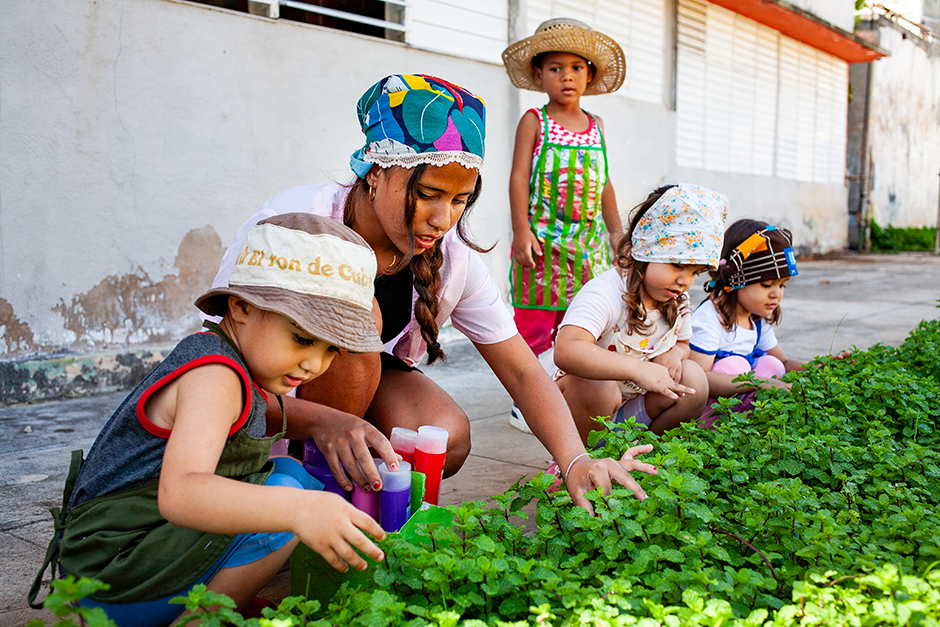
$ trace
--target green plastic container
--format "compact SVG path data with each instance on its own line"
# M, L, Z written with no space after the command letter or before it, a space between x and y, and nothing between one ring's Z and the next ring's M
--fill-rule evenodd
M351 569L344 573L336 570L317 553L301 542L293 551L290 560L290 592L292 596L300 596L321 601L321 612L325 611L329 602L342 585L347 582L354 586L359 586L364 589L373 588L374 561L364 556L370 567L363 571ZM412 472L412 494L411 503L413 514L401 529L396 534L415 543L425 543L429 540L416 534L416 528L420 525L431 523L453 523L453 515L445 509L423 502L425 476L420 473Z

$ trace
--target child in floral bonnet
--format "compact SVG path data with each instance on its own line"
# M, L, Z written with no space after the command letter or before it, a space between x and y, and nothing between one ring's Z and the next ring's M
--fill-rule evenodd
M555 351L556 380L569 405L583 439L600 425L593 418L610 416L619 423L632 418L659 434L700 416L709 393L704 370L690 359L691 311L687 294L698 274L717 268L728 201L723 194L697 185L681 184L660 187L634 209L630 224L618 248L616 266L588 283L576 296L562 322Z

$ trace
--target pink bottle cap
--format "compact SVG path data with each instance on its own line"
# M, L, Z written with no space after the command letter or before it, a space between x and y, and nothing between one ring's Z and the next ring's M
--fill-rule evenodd
M399 470L395 472L389 470L384 462L378 465L378 469L383 486L383 490L394 491L392 492L408 489L411 485L411 465L407 462L399 462Z
M394 427L391 432L390 442L394 450L406 453L413 453L415 449L415 443L418 433L413 430L401 427Z
M430 454L437 454L446 453L447 448L448 432L446 429L436 426L427 425L419 427L417 434L415 446L417 450Z

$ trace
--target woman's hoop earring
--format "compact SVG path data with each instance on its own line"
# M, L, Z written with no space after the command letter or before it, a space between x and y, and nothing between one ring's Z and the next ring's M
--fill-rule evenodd
M369 185L368 194L370 201L374 202L375 198L376 192L375 188L373 186Z

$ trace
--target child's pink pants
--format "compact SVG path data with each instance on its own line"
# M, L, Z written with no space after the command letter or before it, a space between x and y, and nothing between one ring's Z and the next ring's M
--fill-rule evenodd
M546 351L553 346L559 325L565 315L565 310L546 310L515 307L514 312L514 320L518 331L533 352L537 356Z
M725 374L738 375L752 371L750 364L744 357L734 355L714 361L711 371ZM774 356L765 354L759 357L753 371L756 376L763 378L781 377L786 372L784 364ZM718 401L718 397L709 397L705 409L699 421L707 428L712 428L716 417L713 412L711 406ZM735 406L734 411L738 412L749 411L753 407L752 402L756 394L752 392L748 392L736 396L743 402Z

